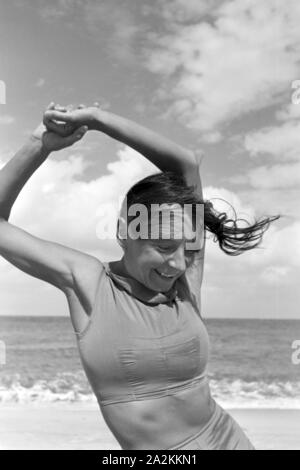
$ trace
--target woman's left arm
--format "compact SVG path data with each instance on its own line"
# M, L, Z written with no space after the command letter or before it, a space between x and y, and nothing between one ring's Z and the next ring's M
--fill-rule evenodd
M95 129L101 131L113 138L124 143L139 152L162 171L172 171L177 172L185 177L187 184L196 186L196 192L203 198L200 174L200 166L203 155L197 152L187 149L167 138L135 122L117 115L98 109L95 112Z
M113 138L131 147L144 156L162 171L174 171L189 177L191 184L199 183L199 169L200 159L197 153L185 148L169 139L135 122L120 116L101 109L97 107L87 107L87 108L64 112L53 110L45 112L46 121L44 121L47 127L51 124L51 120L69 122L77 126L84 125L88 125L89 129L100 131Z
M122 142L131 147L143 155L162 171L177 171L181 173L189 168L193 168L196 163L196 159L193 152L181 146L169 139L135 122L109 112L98 109L95 114L96 120L96 129L105 133L115 139Z

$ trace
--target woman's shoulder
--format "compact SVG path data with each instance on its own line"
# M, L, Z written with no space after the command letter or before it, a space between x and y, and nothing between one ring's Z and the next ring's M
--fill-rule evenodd
M80 302L84 309L87 315L89 315L93 307L94 301L96 296L96 292L98 287L99 281L103 275L105 268L104 263L94 256L86 255L74 266L72 274L74 278L74 287L69 294L77 297L78 301Z
M98 288L104 273L104 266L102 261L95 257L87 255L82 257L81 261L74 266L72 274L74 278L73 287L69 289L65 292L69 306L70 313L72 322L76 333L82 331L93 311L97 296Z

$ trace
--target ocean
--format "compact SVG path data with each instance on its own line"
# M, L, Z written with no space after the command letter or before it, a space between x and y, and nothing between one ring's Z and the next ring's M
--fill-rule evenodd
M204 319L210 338L210 358L208 370L212 395L219 404L226 408L251 408L300 409L300 365L291 359L295 351L292 347L293 342L300 339L300 320L232 319ZM5 358L2 351L0 363L0 403L74 402L96 402L82 368L70 319L66 317L10 317L0 316L0 344L5 344Z

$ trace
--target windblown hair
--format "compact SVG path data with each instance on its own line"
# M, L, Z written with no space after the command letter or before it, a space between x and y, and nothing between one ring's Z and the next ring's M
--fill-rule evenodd
M182 207L186 204L204 204L204 225L205 231L211 232L214 236L213 241L218 242L220 249L228 255L233 256L239 255L246 251L257 247L262 242L263 234L269 228L270 223L280 218L280 215L255 220L253 224L244 219L238 218L234 209L235 219L229 218L226 212L218 212L214 207L210 200L204 200L201 194L196 194L194 186L187 185L184 177L173 172L164 172L151 175L139 181L131 187L126 196L127 204L127 208L134 204L143 204L150 209L152 204L178 204ZM119 232L119 223L118 221L117 236L120 243ZM238 226L243 220L248 226Z

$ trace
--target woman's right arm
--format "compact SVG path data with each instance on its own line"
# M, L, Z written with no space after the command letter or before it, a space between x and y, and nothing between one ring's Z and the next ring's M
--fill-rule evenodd
M87 126L77 126L67 133L64 128L59 136L56 132L48 132L44 125L40 124L35 130L23 146L8 163L4 166L0 172L0 217L6 220L8 220L14 203L20 192L28 180L33 174L49 156L53 152L71 146L82 138L87 129ZM48 106L48 110L54 106L54 103Z
M49 156L50 152L47 148L43 147L40 141L33 136L31 136L26 143L2 169L0 172L0 217L5 220L9 219L12 207L21 190L31 176L37 169Z
M59 244L40 239L17 227L8 222L12 206L22 188L33 173L49 155L52 150L57 150L71 145L82 137L86 129L77 129L69 136L50 135L43 126L39 126L30 139L14 157L0 170L0 255L23 272L56 286L68 296L75 294L82 306L82 310L86 315L91 311L94 293L101 264L97 258ZM78 318L72 319L74 326L80 330L86 320L81 313Z
M81 305L82 309L82 313L78 312L78 318L72 318L76 330L80 331L85 324L87 316L91 313L96 292L97 281L102 268L101 262L96 258L85 253L54 242L48 241L32 235L0 217L0 255L20 270L32 276L48 283L56 287L66 294L67 297L75 296Z

